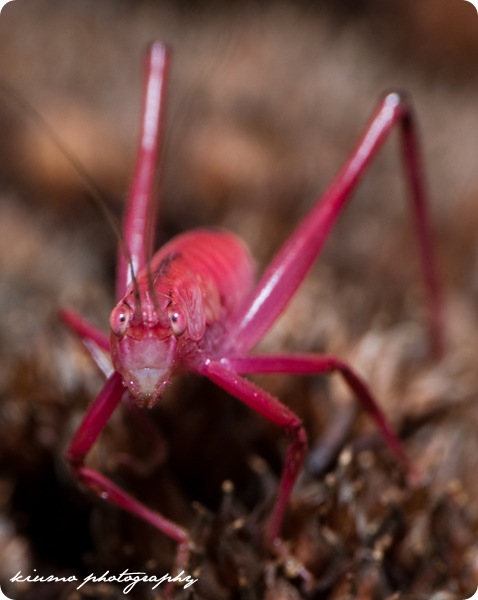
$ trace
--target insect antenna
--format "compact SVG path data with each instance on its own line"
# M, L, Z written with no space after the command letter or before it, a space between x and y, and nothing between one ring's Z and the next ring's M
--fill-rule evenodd
M0 90L7 97L31 119L38 129L42 131L56 148L77 175L87 192L87 196L93 205L102 215L111 228L118 241L121 250L129 266L135 297L141 307L140 297L136 274L130 251L124 237L120 225L107 205L107 195L103 192L98 184L92 177L79 159L36 108L9 84L4 80L0 80Z

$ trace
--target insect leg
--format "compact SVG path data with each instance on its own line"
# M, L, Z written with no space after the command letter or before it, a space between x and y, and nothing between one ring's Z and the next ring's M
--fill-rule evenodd
M285 355L258 355L247 357L224 359L221 362L231 369L241 374L254 373L278 373L301 374L324 374L339 373L359 402L363 409L367 411L376 424L391 449L394 453L406 467L409 474L413 479L417 475L400 441L390 426L384 414L367 385L357 373L345 362L334 356L311 354L305 354Z
M109 341L106 335L89 323L81 316L71 309L62 309L59 314L62 320L74 334L80 338L99 369L108 378L113 372L113 367L109 358L105 351L109 351ZM121 455L121 462L130 465L137 474L142 473L146 475L157 465L162 463L166 454L166 446L165 441L159 432L146 415L133 403L128 395L124 394L122 398L124 407L143 429L151 441L152 448L148 459L140 461L129 455Z
M200 373L210 379L223 389L278 426L283 428L291 439L287 452L277 499L274 506L268 529L268 537L273 544L278 542L279 535L289 497L298 476L302 468L307 447L307 437L301 421L293 412L276 398L248 380L241 377L238 373L218 362L207 360L201 368Z
M113 367L109 355L109 350L110 346L108 338L104 333L96 328L81 316L71 309L61 309L59 315L61 319L64 323L76 336L80 338L96 365L105 377L109 377L113 371Z
M238 315L230 331L230 353L244 354L260 340L282 312L319 254L333 226L366 169L394 127L398 124L401 135L403 160L411 191L412 213L418 242L429 317L428 323L432 348L438 356L443 348L442 302L431 238L426 195L419 153L417 133L410 104L404 95L389 92L379 104L354 150L330 186L278 252L262 276L248 305Z
M106 382L102 390L90 406L69 447L66 454L67 459L72 469L82 484L100 497L120 507L148 523L178 543L175 563L175 567L180 568L186 565L189 556L190 546L190 540L186 531L182 528L139 502L103 475L85 466L85 458L120 401L125 391L120 375L116 371Z
M83 341L88 340L93 342L102 350L109 352L110 346L108 336L88 322L86 319L71 309L61 309L59 315L61 319L68 328Z
M129 256L120 248L118 258L116 291L118 300L123 297L126 289L132 279L132 273L136 274L145 265L153 243L153 228L155 220L155 203L153 199L154 175L157 164L164 118L164 104L165 86L168 63L168 55L166 47L158 41L150 46L147 56L146 75L143 101L139 144L131 189L129 193L124 220L124 240Z

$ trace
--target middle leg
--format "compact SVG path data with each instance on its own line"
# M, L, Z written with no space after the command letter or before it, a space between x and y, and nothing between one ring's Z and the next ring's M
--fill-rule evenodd
M392 451L406 467L409 475L413 480L417 475L400 441L389 424L384 414L369 388L359 375L346 363L339 358L333 356L313 354L303 354L291 355L286 354L282 355L259 355L244 357L222 359L221 364L242 374L265 373L314 374L330 374L335 372L340 374L361 405L370 415L375 422Z

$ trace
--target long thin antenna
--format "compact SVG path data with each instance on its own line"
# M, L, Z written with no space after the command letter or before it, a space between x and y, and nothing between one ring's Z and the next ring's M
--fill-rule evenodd
M4 80L0 80L0 90L27 114L39 129L43 131L60 153L70 165L77 175L86 189L89 197L96 209L100 211L112 229L116 237L127 262L130 267L131 277L136 296L139 298L139 291L130 252L122 233L120 226L111 212L107 205L107 197L98 184L90 175L88 171L78 158L56 132L49 123L33 105Z

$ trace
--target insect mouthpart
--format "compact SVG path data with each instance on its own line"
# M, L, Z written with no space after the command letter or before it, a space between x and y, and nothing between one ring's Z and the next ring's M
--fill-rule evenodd
M169 383L171 377L176 355L177 342L174 336L160 338L146 334L142 339L126 335L121 340L113 334L111 338L111 353L114 369L121 374L124 383L138 406L151 408L159 401L162 393Z
M130 379L125 381L126 386L130 392L134 399L136 404L140 407L152 408L160 399L165 388L169 383L170 379L168 370L145 367L129 373Z

